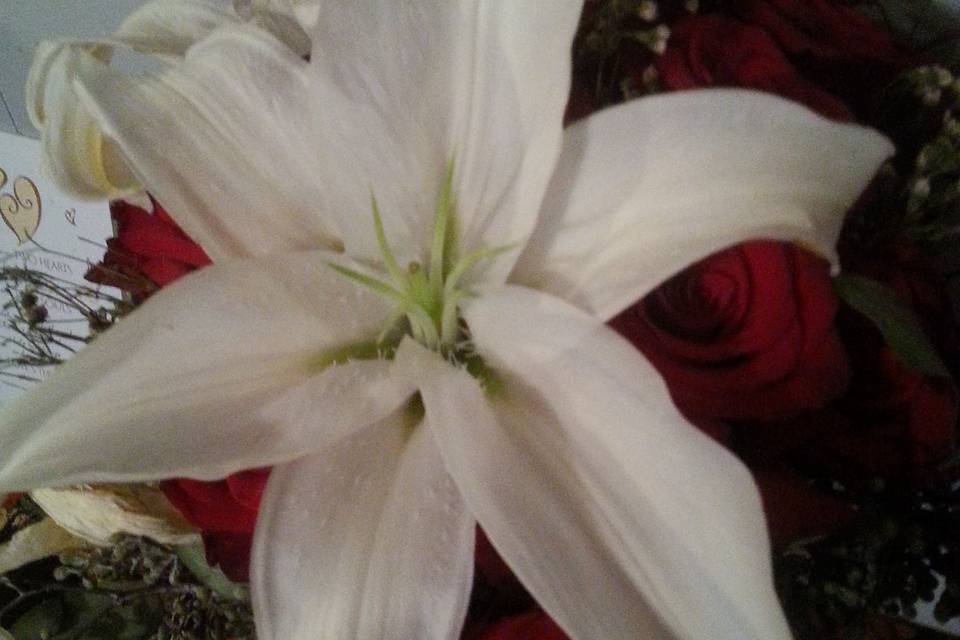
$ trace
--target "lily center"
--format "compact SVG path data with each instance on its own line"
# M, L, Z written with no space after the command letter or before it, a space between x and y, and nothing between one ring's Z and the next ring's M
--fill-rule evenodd
M508 250L510 246L479 249L457 259L456 231L454 227L455 205L452 193L453 161L447 164L435 212L430 253L427 264L412 262L404 268L398 264L386 238L381 217L375 196L371 193L371 208L374 227L385 273L372 276L331 262L331 268L389 300L394 309L378 339L378 344L388 348L397 344L402 336L408 334L424 345L450 358L469 360L462 353L465 343L465 328L460 318L459 308L463 301L476 293L463 285L464 277L474 265Z

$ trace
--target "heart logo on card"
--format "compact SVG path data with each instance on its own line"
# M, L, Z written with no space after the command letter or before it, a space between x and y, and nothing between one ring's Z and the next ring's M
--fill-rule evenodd
M41 218L41 202L39 192L35 184L28 177L20 176L13 180L13 193L0 193L0 216L17 237L19 245L31 238L39 226ZM0 168L0 188L6 185L7 181L6 173Z

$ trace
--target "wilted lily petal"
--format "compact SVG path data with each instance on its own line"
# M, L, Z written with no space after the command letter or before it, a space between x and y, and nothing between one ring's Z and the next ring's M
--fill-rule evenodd
M167 545L197 544L201 542L200 532L189 524L164 495L158 487L144 484L126 484L122 485L102 485L65 488L40 488L30 492L31 499L53 520L62 528L90 543L109 547L114 536L122 533L147 537Z
M6 542L0 545L0 573L6 573L30 563L70 549L80 549L90 544L62 528L50 517L30 525L18 531Z
M638 100L597 113L567 129L560 161L542 206L536 229L510 280L552 292L607 320L687 265L726 246L756 237L799 241L833 260L834 246L844 216L883 161L894 152L889 140L871 129L829 121L802 106L767 94L740 90L714 90L673 93Z
M4 425L0 486L7 490L86 482L134 481L183 476L212 480L241 469L252 468L294 458L393 412L413 392L413 384L388 375L388 363L378 359L373 341L389 311L379 298L339 277L329 269L330 253L287 254L258 262L238 262L212 266L156 294L129 319L122 322L54 372L45 384L35 388L19 401L0 410L0 424ZM351 354L365 351L372 360L341 363L346 345L359 345Z
M192 49L180 67L149 79L136 78L101 66L76 83L88 109L96 115L106 134L116 140L138 174L145 177L152 192L169 212L179 212L177 222L203 247L215 262L226 258L265 255L291 249L339 248L338 230L316 214L326 181L315 151L324 141L308 135L317 101L309 89L305 62L271 35L248 25L221 29ZM144 120L153 123L148 127L137 126ZM282 128L271 125L277 122L287 123Z
M109 52L104 48L91 48L49 43L40 43L27 83L27 105L34 125L41 130L44 162L47 170L65 192L80 198L117 197L139 189L139 183L128 168L115 144L103 136L98 123L83 106L73 84L73 77L90 74L95 68L104 64Z
M311 640L318 638L444 639L457 637L464 618L472 584L474 520L465 507L442 462L430 431L419 427L419 412L405 409L341 441L321 453L276 467L272 472L258 521L251 571L259 638L266 640Z
M112 36L95 39L59 42L40 42L26 83L26 103L32 123L42 132L44 156L48 168L65 191L81 198L122 197L141 188L115 143L103 135L100 124L81 102L74 85L74 78L89 76L96 68L109 66L115 48L129 50L168 62L179 61L187 49L221 25L239 22L238 18L221 3L210 0L152 0L127 17Z

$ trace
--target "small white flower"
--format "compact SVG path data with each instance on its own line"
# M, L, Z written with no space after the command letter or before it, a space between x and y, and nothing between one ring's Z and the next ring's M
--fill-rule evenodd
M638 6L637 12L639 17L644 21L651 22L655 20L658 16L658 10L657 3L652 0L641 0Z
M65 60L34 76L49 96L69 89L91 135L115 151L116 171L139 178L216 263L162 291L0 416L0 489L186 476L210 480L252 466L275 465L261 506L252 565L252 594L261 640L455 638L462 625L470 592L475 521L543 606L573 638L778 639L790 636L772 587L769 548L760 502L749 473L731 454L682 420L649 363L603 323L690 262L746 237L793 238L830 256L842 215L892 148L883 137L863 128L829 122L794 104L752 91L689 92L644 99L596 114L564 131L560 125L570 81L570 48L581 7L573 0L426 0L324 2L310 19L311 60L258 26L236 20L202 35L165 72L145 77L119 74L95 58L89 44L63 48ZM89 147L73 147L63 123L48 120L45 140L60 153L89 157ZM77 161L58 174L67 182L82 174ZM371 192L381 213L374 224Z

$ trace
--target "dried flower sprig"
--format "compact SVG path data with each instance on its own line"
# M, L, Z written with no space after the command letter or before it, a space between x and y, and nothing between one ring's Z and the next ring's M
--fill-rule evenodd
M23 260L24 252L3 255L0 261L0 294L3 298L0 322L6 331L0 342L4 354L0 359L0 380L15 383L31 383L40 380L40 375L32 375L28 368L41 368L59 364L70 354L93 339L121 317L133 309L132 303L100 287L77 283L49 273L10 263Z

